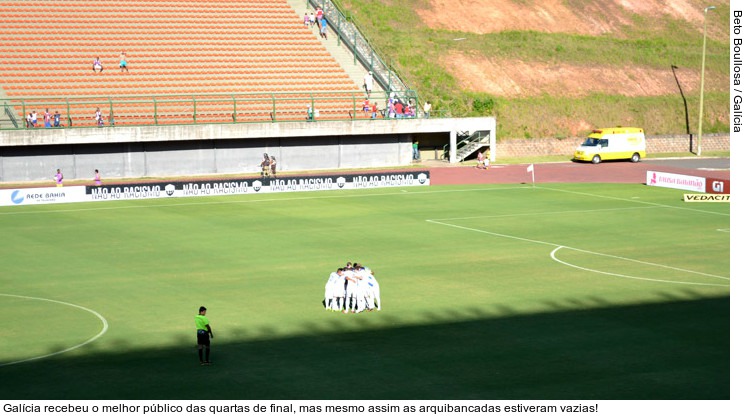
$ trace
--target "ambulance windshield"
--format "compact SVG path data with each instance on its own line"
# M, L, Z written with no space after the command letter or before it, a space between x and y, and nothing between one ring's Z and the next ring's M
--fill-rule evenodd
M597 146L599 143L599 139L595 138L586 138L586 139L582 145L583 146Z

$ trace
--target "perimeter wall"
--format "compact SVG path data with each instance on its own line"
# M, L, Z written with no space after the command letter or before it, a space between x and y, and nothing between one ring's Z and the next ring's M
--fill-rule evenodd
M92 179L94 169L99 169L104 178L127 178L252 173L257 173L264 153L277 157L279 171L293 171L395 167L412 165L412 143L419 142L423 149L442 149L446 143L453 149L458 132L487 131L489 138L495 138L495 118L439 118L435 119L404 119L263 123L247 123L141 126L113 126L82 128L46 129L42 128L0 131L0 182L50 180L59 168L67 179Z

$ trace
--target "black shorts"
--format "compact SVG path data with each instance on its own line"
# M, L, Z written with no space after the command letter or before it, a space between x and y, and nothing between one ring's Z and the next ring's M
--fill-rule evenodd
M209 346L210 344L210 337L208 332L203 330L198 330L197 333L197 343L198 345L202 345Z

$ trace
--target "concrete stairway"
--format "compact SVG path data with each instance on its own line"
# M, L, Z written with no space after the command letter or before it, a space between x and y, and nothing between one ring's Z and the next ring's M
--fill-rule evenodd
M356 85L363 90L364 77L368 70L361 65L358 60L355 64L353 54L344 44L339 42L337 34L329 28L327 32L328 39L326 40L321 38L318 27L312 28L314 36L324 44L331 55L347 73ZM287 3L298 13L298 21L303 21L305 13L316 13L307 7L308 3L306 0L287 0Z

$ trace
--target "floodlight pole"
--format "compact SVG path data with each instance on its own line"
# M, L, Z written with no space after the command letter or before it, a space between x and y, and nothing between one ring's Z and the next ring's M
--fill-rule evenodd
M702 150L701 143L702 145L702 133L703 113L704 91L704 81L705 67L706 49L707 27L707 14L709 10L715 9L715 6L709 6L704 9L704 28L703 45L702 60L700 93L699 116L697 146L697 156L701 156Z

